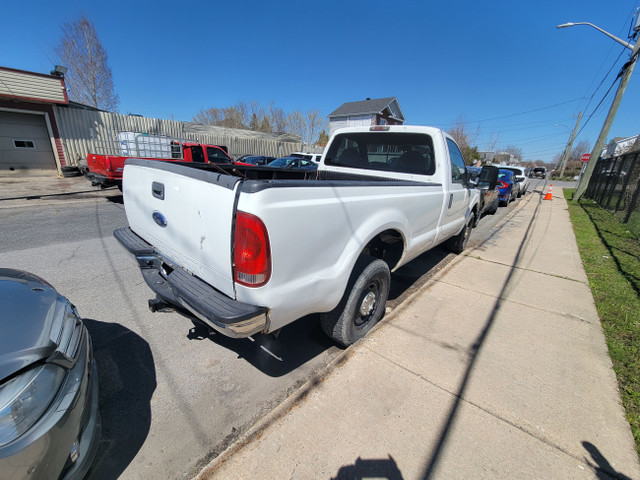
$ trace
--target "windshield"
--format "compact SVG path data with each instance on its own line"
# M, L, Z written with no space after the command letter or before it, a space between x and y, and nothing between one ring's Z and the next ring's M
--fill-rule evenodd
M285 167L291 163L293 159L289 158L278 158L268 164L268 166L275 167Z
M325 157L326 165L335 165L348 167L428 175L435 174L435 162L432 136L425 134L394 132L356 132L337 135Z

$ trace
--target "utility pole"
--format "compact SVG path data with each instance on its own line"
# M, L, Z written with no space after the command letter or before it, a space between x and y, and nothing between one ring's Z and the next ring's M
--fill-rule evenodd
M607 137L628 83L638 58L638 52L640 48L640 42L632 44L621 39L588 22L578 22L559 25L556 28L561 28L570 27L576 25L589 25L632 51L629 61L622 68L622 77L612 104L595 145L592 151L590 159L582 176L579 184L573 197L574 200L578 200L582 197L588 186L592 175L605 143ZM640 16L639 15L634 28L634 38L640 30Z
M575 138L582 115L583 111L580 111L578 117L575 127L570 137L562 159L560 177L563 178L567 161L570 156L573 142Z

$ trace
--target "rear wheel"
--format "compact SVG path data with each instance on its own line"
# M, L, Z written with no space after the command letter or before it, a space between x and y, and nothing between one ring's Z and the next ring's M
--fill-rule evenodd
M344 346L349 346L361 338L383 317L390 284L390 271L388 265L382 260L363 255L357 261L349 281L344 295L338 306L332 311L321 315L321 325L324 332L335 341Z
M489 214L494 215L497 211L499 207L500 203L499 198L496 197L495 201L493 202L492 206L488 212Z
M476 215L475 212L472 212L465 226L461 232L456 236L449 239L446 243L447 248L454 253L459 254L463 252L466 247L474 224Z

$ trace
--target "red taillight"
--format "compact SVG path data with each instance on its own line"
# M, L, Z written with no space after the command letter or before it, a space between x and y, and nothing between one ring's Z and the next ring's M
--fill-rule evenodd
M508 184L506 182L499 180L497 181L497 185L499 189L506 188L508 187Z
M107 172L111 171L111 162L109 157L105 155L104 160L104 165L105 169Z
M234 236L234 277L236 282L249 287L258 287L267 283L270 277L271 271L270 246L267 230L263 222L256 216L243 212L237 212Z

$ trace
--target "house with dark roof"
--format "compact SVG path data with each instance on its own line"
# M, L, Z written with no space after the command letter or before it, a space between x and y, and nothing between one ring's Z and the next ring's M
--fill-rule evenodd
M406 121L398 102L397 98L393 97L386 97L388 98L374 99L367 98L363 101L349 102L345 103L328 115L330 126L330 136L338 128L357 126L382 125L401 125Z

